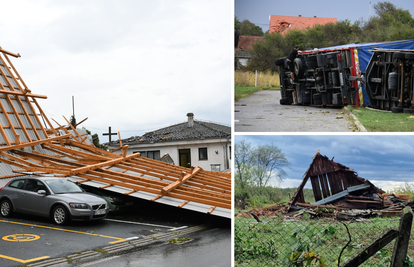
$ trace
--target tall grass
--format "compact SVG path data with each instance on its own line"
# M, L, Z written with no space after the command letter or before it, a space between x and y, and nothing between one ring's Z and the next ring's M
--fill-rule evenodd
M257 72L257 87L267 88L272 87L279 88L280 86L279 75L276 73L272 74L269 70L265 72ZM248 72L236 71L234 76L235 78L235 86L254 87L255 85L255 72Z

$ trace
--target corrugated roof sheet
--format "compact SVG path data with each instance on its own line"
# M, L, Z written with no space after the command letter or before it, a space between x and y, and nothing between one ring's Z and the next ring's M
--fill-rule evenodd
M127 155L128 146L123 146L119 155L96 148L84 129L73 127L65 117L67 125L62 125L55 121L58 127L54 127L42 110L36 99L47 97L34 94L28 89L7 56L21 56L4 50L0 46L0 185L8 182L11 178L25 173L69 177L79 183L85 183L102 189L109 190L152 201L230 218L231 214L231 174L211 172L198 168L186 168L142 157L138 154ZM231 135L230 127L206 122L194 121L193 127L188 128L186 123L178 124L145 134L142 138L146 142L162 142L170 140L188 140L196 138L227 138ZM46 127L41 123L40 116L45 121Z

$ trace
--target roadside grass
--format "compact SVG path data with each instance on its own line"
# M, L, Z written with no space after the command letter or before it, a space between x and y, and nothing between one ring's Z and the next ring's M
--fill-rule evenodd
M407 113L395 113L368 109L364 107L356 107L348 106L349 110L357 117L361 124L365 127L368 132L414 132L414 115Z
M256 81L256 74L253 72L248 72L236 71L234 76L235 78L235 101L236 101L242 98L247 97L256 92L262 90L280 90L279 76L277 73L273 74L270 72L257 72L257 83ZM256 82L258 86L254 86Z

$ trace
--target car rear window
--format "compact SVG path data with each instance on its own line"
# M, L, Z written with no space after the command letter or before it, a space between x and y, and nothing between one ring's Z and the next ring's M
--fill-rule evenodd
M77 193L84 192L82 191L84 190L74 183L66 180L58 179L55 179L51 180L46 180L45 182L55 194L68 193Z
M10 183L9 186L10 187L20 189L22 189L24 185L25 180L23 179L18 179L20 180L15 180Z

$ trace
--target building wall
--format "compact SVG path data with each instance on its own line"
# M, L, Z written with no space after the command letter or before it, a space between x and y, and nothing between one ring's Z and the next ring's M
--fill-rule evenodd
M179 157L179 150L184 149L189 149L191 156L191 166L200 167L205 170L212 171L212 167L211 164L219 164L221 171L228 169L232 165L230 153L231 153L231 141L229 141L226 147L226 139L214 140L181 141L177 142L175 141L171 142L150 144L134 145L129 144L129 147L127 155L137 152L144 151L160 151L160 157L161 157L168 153L174 161L175 166L180 164ZM199 160L199 148L203 148L207 148L208 160ZM113 152L117 154L121 154L120 150ZM114 147L110 147L110 149L114 149ZM226 148L227 146L227 156L226 154ZM227 162L227 158L228 156L228 164Z

